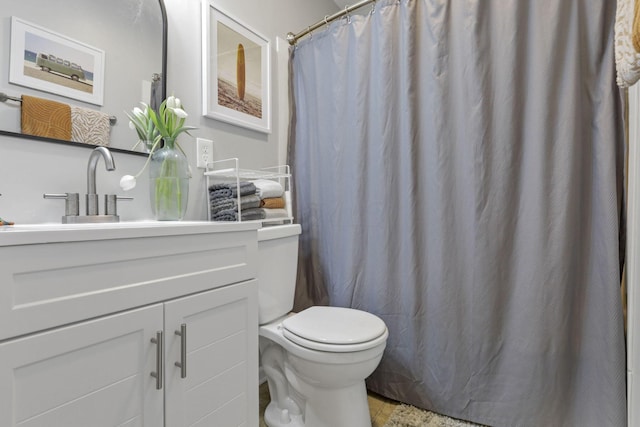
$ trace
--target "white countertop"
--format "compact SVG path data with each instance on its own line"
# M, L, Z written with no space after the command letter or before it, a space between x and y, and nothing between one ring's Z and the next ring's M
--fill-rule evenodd
M191 234L216 233L231 232L249 230L256 230L261 227L261 221L230 222L186 221L133 221L129 222L89 224L23 224L8 226L0 226L0 246L6 246L36 244L59 242L116 239Z

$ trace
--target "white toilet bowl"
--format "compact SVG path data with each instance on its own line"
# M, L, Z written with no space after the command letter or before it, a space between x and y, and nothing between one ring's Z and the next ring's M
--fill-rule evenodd
M271 401L265 413L265 421L269 427L343 427L371 427L364 379L372 373L379 363L386 345L388 331L381 319L364 311L334 307L312 307L297 314L293 314L264 325L259 329L262 364L269 382Z
M268 427L371 427L365 384L365 380L379 364L385 348L388 332L385 323L375 315L359 310L337 307L311 307L296 314L288 312L292 309L296 274L299 225L291 224L258 229L259 272L259 339L261 364L269 385L271 400L263 417Z

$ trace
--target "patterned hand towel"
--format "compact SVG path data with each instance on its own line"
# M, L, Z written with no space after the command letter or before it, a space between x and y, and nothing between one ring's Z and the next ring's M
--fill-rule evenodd
M253 181L256 187L256 192L260 197L261 199L282 197L284 193L283 188L281 184L275 181L264 179L260 179Z
M71 114L72 134L71 138L73 141L96 145L105 146L110 144L110 132L111 128L110 123L109 116L103 112L74 106L71 106Z
M261 207L269 209L274 209L285 208L285 202L284 198L280 197L276 198L270 198L262 199L261 202L260 207Z
M22 96L21 117L21 129L22 133L32 135L59 139L68 141L71 140L71 110L69 105L53 101L35 97L24 95Z
M226 198L233 197L237 197L238 193L238 186L234 183L223 183L221 184L214 184L209 187L210 199L212 200L217 198L226 197ZM248 181L240 181L239 190L240 188L240 196L250 195L256 193L256 187L252 182Z

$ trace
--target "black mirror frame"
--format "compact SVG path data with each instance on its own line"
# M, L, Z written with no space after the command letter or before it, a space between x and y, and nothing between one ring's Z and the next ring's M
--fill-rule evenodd
M167 89L167 80L166 78L167 74L167 70L168 42L168 22L166 10L164 0L159 0L161 11L163 25L162 46L162 82L161 86L162 94L162 99L166 99Z
M168 34L168 20L164 0L158 0L160 6L163 26L162 37L162 70L161 83L162 99L166 99L166 89L167 85L166 81L167 71ZM72 141L61 140L57 139L0 130L0 136L5 136L59 144L69 146L86 147L84 148L94 149L95 145L88 144ZM108 147L110 151L141 156L147 157L148 153L134 151L130 150L111 147Z

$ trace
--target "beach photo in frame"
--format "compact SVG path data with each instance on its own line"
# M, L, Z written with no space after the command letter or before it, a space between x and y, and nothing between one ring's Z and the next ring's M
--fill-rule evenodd
M10 71L9 76L9 82L15 84L97 105L102 105L104 96L104 69L105 55L104 51L16 17L11 17Z
M203 115L222 121L266 133L271 133L270 90L270 43L268 39L254 31L214 6L213 0L203 0L202 14L203 20L202 30L203 36Z

